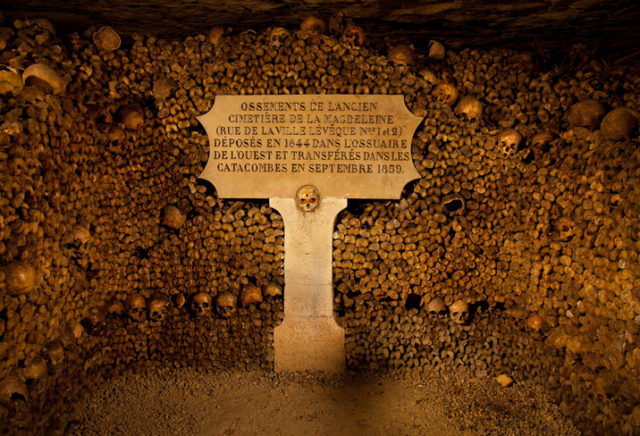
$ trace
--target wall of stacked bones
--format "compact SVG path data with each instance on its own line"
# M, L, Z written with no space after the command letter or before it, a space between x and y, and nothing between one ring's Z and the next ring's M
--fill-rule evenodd
M414 137L411 153L422 178L406 186L400 201L354 201L337 219L334 236L335 313L345 329L347 364L352 369L417 368L446 371L464 367L483 377L507 373L517 382L534 381L587 433L640 432L640 269L640 159L637 111L640 107L640 72L637 64L608 63L591 56L585 45L572 48L560 62L546 64L541 56L497 48L450 51L435 41L424 54L399 43L371 48L357 26L333 20L329 28L308 20L298 29L226 32L221 28L177 42L141 35L121 39L112 29L89 29L85 34L59 35L46 19L4 20L0 30L0 423L2 433L65 429L65 412L74 398L112 376L157 367L273 368L272 331L282 318L283 230L281 216L264 201L221 201L210 184L197 179L208 158L208 139L195 117L210 110L217 94L403 94L411 111L426 118Z

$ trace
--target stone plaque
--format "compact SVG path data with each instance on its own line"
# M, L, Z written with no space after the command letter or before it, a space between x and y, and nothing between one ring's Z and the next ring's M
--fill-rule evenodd
M402 95L295 95L229 96L216 96L214 108L198 118L206 130L210 141L210 153L209 160L201 176L214 184L220 198L293 198L302 185L314 185L323 197L389 199L399 198L403 187L410 181L420 177L412 163L411 146L413 134L422 119L414 115L407 109Z
M406 107L402 95L280 95L276 96L217 96L213 109L198 118L207 131L210 143L209 160L201 176L214 184L220 198L269 198L271 207L281 212L284 223L284 320L274 331L274 367L278 371L317 370L339 373L345 369L344 332L333 319L332 258L332 235L336 215L347 206L347 198L391 199L400 197L403 187L410 181L419 177L411 158L411 144L414 131L422 119L413 115Z

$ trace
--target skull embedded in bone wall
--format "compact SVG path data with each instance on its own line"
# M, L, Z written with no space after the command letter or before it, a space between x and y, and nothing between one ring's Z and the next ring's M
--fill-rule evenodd
M20 400L24 401L28 400L28 390L26 384L17 376L11 375L0 381L0 404L8 408L10 408L15 401Z
M185 215L181 212L179 208L174 205L167 205L162 209L161 216L161 224L172 229L179 229L184 223L186 219Z
M516 153L520 144L522 140L522 136L516 129L509 128L501 131L498 136L498 146L505 156L510 156Z
M600 125L600 130L603 136L608 139L614 141L618 141L630 138L637 129L640 121L640 114L624 107L620 107L615 109L614 109L605 116L604 117Z
M474 97L468 96L464 96L458 103L456 107L456 111L465 121L470 122L474 121L480 118L482 114L482 105L479 100Z
M601 103L595 100L585 100L574 104L569 108L568 121L572 127L584 127L594 131L599 126L604 115L604 108Z
M282 295L282 287L278 284L276 282L270 281L264 287L263 294L269 297L273 298Z
M90 308L88 315L84 318L82 320L80 324L88 334L92 336L96 336L101 335L104 329L105 325L106 312L104 308L96 308Z
M117 32L112 28L108 26L104 26L97 30L92 36L94 43L99 50L106 52L111 52L116 50L120 47L121 43L121 39Z
M191 312L194 316L199 317L207 315L210 312L212 300L210 295L204 292L199 292L193 295L191 303Z
M366 35L364 31L361 27L353 25L348 25L345 29L341 39L346 45L353 47L361 47L365 45L367 40Z
M257 286L253 284L249 283L240 290L239 300L242 307L246 307L251 304L256 304L262 302L262 293L261 289Z
M465 324L469 321L470 317L470 309L469 304L461 300L457 300L449 308L450 317L453 322L457 324Z
M6 292L10 295L14 295L15 296L28 293L34 289L36 285L36 271L29 263L21 261L15 261L1 268L0 267L0 272L3 273Z
M49 368L53 368L60 365L64 359L64 349L62 345L59 341L55 340L55 341L50 342L45 346L44 353L46 357L48 364Z
M148 306L149 314L149 318L151 321L158 322L162 321L165 318L169 304L169 299L163 295L155 294L149 301Z
M0 94L11 94L16 95L20 94L24 86L22 78L18 71L11 67L5 66L0 66Z
M127 315L129 318L137 322L143 322L146 318L146 300L142 295L138 294L132 294L134 295L129 295L125 301L125 307Z
M308 16L301 22L300 29L304 31L320 33L326 33L327 29L327 25L326 21L321 18L314 16Z
M25 86L31 85L41 87L45 92L60 95L65 93L67 82L60 77L57 72L47 65L40 63L30 65L23 71L22 76Z
M270 32L268 38L269 45L274 48L279 48L286 40L289 36L289 32L285 28L279 27L274 27Z
M444 301L441 297L435 297L428 303L427 307L427 311L430 315L435 316L442 315L446 315L447 311L447 308Z
M413 48L407 45L396 45L389 50L388 54L388 58L395 66L405 68L413 64L415 56Z
M458 97L458 92L455 86L449 83L441 83L436 86L432 92L433 96L439 101L449 106L453 106L456 101Z
M216 310L219 316L225 318L229 318L235 313L236 309L236 297L232 294L228 292L223 292L216 297Z

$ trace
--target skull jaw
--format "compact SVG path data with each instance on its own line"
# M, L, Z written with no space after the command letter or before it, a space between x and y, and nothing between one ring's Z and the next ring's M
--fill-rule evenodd
M457 324L461 325L465 325L469 322L469 317L467 313L453 313L451 317L452 321Z
M205 316L206 314L206 309L201 306L195 306L192 310L192 315L197 318L200 318Z
M155 322L159 322L163 321L165 317L165 313L160 311L151 311L149 317L150 321Z
M139 323L144 321L146 317L143 311L138 309L134 309L128 312L128 314L129 318L134 321Z
M235 312L235 308L219 307L217 313L223 318L230 318Z

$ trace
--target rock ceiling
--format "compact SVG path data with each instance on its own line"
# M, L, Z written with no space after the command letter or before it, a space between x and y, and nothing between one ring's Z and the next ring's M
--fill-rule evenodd
M594 0L448 0L255 0L139 0L135 2L119 0L25 0L17 1L0 0L0 7L8 16L35 15L47 16L62 31L82 31L90 25L109 24L124 34L138 32L177 37L204 32L213 25L224 25L238 30L253 29L258 30L275 25L287 27L297 26L304 16L312 14L327 18L340 11L373 35L381 36L393 34L394 39L405 38L419 47L431 38L438 38L452 46L506 45L517 47L561 48L573 43L586 42L605 53L615 51L627 54L634 52L640 39L640 3L634 0L620 1Z

